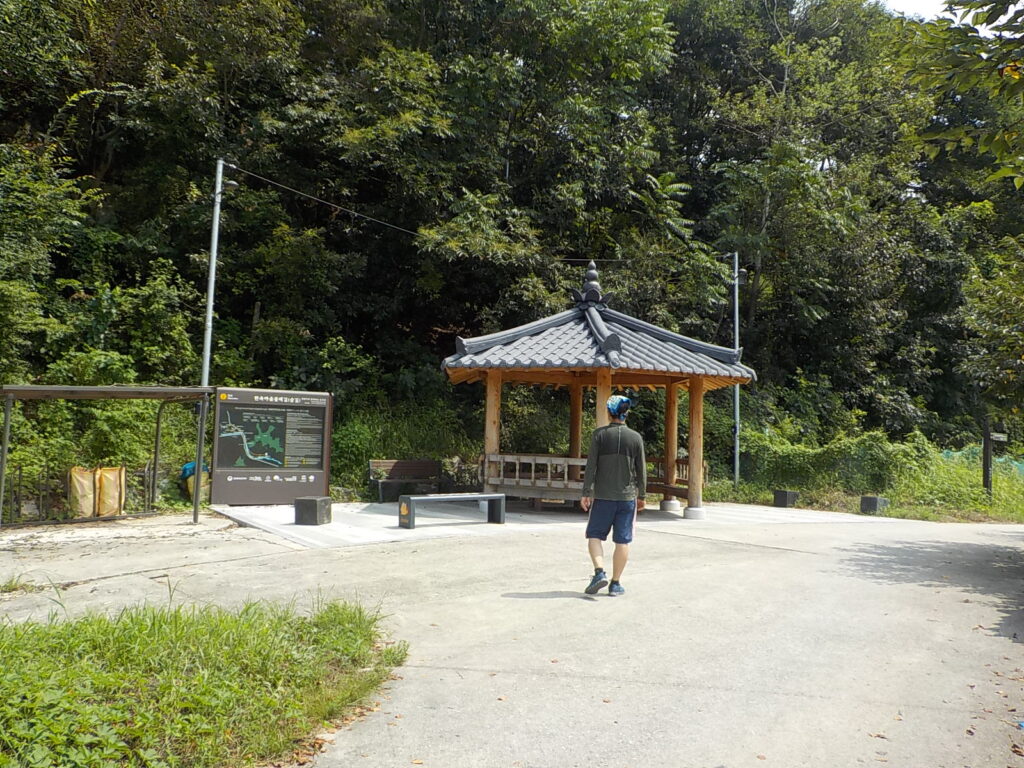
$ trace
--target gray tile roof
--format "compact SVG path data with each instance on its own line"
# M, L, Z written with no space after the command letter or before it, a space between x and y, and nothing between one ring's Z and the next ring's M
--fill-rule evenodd
M702 375L756 380L755 371L739 362L739 356L734 350L704 343L666 330L627 315L608 309L604 304L593 301L581 301L572 309L535 322L486 336L457 340L457 353L444 360L443 367L448 369L469 368L565 369L606 367L655 372Z

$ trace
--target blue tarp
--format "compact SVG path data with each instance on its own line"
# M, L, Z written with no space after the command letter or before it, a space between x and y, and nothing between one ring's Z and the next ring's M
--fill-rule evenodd
M193 461L183 465L181 471L179 478L180 481L185 481L195 473L195 462ZM209 473L209 467L204 461L203 468L204 472Z

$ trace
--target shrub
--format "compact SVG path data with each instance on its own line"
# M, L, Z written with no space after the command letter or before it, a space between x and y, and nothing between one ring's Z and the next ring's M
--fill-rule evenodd
M332 441L332 482L350 489L365 489L368 481L367 468L370 459L440 459L457 456L474 463L482 450L482 428L475 438L471 436L458 411L446 406L442 401L421 405L409 405L392 407L382 406L353 411L346 420L334 426Z
M788 487L803 489L835 488L851 493L877 493L892 487L897 480L914 472L937 456L937 452L920 433L912 433L905 443L893 443L880 431L873 431L854 436L841 435L823 446L793 443L770 430L759 432L749 430L744 432L741 440L743 476L755 483L777 488Z
M993 491L991 499L982 487L980 449L976 445L958 453L942 452L916 430L901 442L892 442L881 432L870 432L855 436L841 436L822 446L795 443L771 429L760 432L748 430L742 434L742 474L744 481L737 492L729 483L711 483L708 494L709 500L768 501L770 489L787 488L801 491L801 504L813 507L857 511L856 496L874 493L887 495L891 500L890 514L925 518L958 517L1024 520L1024 478L1013 461L996 462L993 467Z

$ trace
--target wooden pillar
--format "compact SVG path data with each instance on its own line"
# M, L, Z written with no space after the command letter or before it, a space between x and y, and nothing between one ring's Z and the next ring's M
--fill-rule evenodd
M598 368L596 379L596 422L598 427L605 426L611 422L607 408L607 401L611 395L611 368Z
M569 456L575 458L580 458L582 454L582 404L583 388L581 383L575 381L569 385L570 399L570 421ZM569 474L572 481L580 481L580 467L572 467Z
M664 483L668 485L674 485L676 481L676 462L678 451L678 409L679 387L678 382L670 382L666 389L665 419L664 426L664 460L663 471ZM669 508L678 509L678 503L668 504L668 502L675 502L675 496L670 494L664 494L662 508Z
M486 383L485 433L484 438L484 454L495 454L500 452L500 419L502 384L502 373L500 369L488 369ZM492 463L485 458L484 467L484 479L485 489L491 473Z
M689 418L688 505L683 517L697 519L704 519L704 513L702 505L703 464L703 403L704 381L702 376L693 376L689 380L688 390L689 394Z

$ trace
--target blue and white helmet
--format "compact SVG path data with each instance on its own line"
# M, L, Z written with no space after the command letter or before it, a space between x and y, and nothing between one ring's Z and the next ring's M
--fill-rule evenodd
M633 404L630 398L620 395L612 395L607 401L606 406L609 413L616 418L622 418L627 414Z

